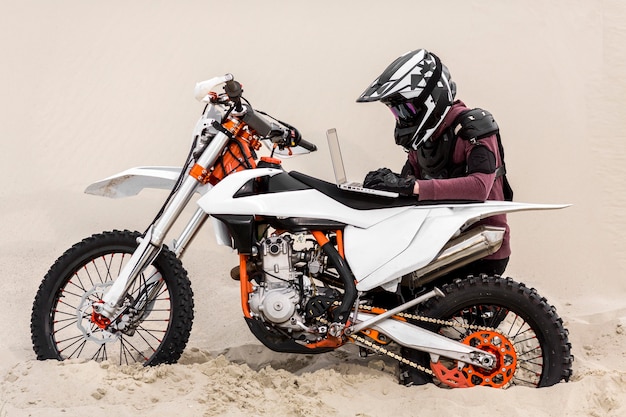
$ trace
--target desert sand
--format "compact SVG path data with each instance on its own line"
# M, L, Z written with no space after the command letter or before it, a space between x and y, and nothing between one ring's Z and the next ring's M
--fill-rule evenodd
M235 2L200 1L164 2L4 0L0 2L0 83L2 95L0 107L0 228L3 238L0 242L0 416L162 415L193 416L465 416L470 415L547 416L622 416L626 414L626 214L626 81L626 4L619 0L574 0L498 2L485 0L434 2L397 1ZM381 104L355 104L355 99L396 56L415 48L430 48L447 64L458 87L458 95L468 106L488 108L498 120L505 141L507 165L517 201L573 204L565 210L511 214L513 256L506 274L535 287L556 307L570 333L575 359L572 381L543 389L440 389L433 385L407 388L397 384L394 364L379 357L358 359L353 346L320 356L283 355L266 350L248 331L240 311L237 285L228 277L237 255L217 245L208 227L183 258L196 295L195 321L189 344L179 364L151 368L121 367L106 363L37 361L31 347L29 323L33 299L46 270L65 249L90 234L113 229L145 230L166 194L150 190L130 199L112 200L82 194L88 184L130 167L145 165L179 165L186 155L194 123L202 108L192 97L195 82L229 72L244 84L244 95L256 106L298 127L306 139L319 145L317 153L285 161L286 168L333 180L324 133L329 126L339 129L349 173L356 177L383 165L399 170L406 155L392 143L393 118Z

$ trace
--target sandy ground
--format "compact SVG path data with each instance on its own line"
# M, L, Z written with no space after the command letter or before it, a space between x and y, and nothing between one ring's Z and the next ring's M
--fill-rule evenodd
M503 414L514 416L623 416L626 412L626 260L625 245L626 161L625 132L626 7L618 0L531 2L450 1L440 5L405 1L314 2L309 6L279 1L222 3L213 1L159 2L5 1L0 1L0 92L0 167L3 181L0 190L0 286L3 296L0 313L0 416L103 415L254 416L416 416ZM216 246L208 228L183 258L196 295L196 316L189 345L179 364L144 369L93 363L36 361L31 347L29 326L31 306L40 281L54 260L70 245L91 234L116 228L143 230L166 195L154 190L126 200L109 200L81 194L89 183L135 165L178 165L185 156L195 120L201 109L192 94L195 82L231 71L244 85L245 95L255 106L297 126L320 150L315 154L286 161L284 166L329 180L332 176L323 132L336 126L348 151L347 170L356 177L384 164L398 170L405 156L391 138L393 119L381 104L355 104L356 97L399 54L421 46L435 51L449 67L465 103L490 109L503 130L510 178L518 201L574 204L558 212L523 213L511 216L514 255L506 274L537 288L557 308L569 331L575 357L573 380L545 389L485 389L445 390L432 386L407 388L397 384L394 364L377 357L359 360L353 347L318 356L280 355L267 350L249 334L239 310L238 287L227 277L237 255Z

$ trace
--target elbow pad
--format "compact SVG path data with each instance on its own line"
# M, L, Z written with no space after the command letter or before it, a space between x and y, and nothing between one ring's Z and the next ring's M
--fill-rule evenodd
M496 172L496 158L493 152L492 152L485 146L480 145L473 148L468 156L467 165L467 174L479 173L490 174Z

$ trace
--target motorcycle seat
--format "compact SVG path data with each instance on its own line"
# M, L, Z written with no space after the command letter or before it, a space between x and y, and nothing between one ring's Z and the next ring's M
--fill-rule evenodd
M344 190L339 188L336 184L324 181L296 171L292 171L288 174L295 179L309 187L317 190L329 197L351 208L361 210L377 209L395 207L401 207L421 204L415 197L401 196L394 198L380 196Z
M351 208L359 210L366 210L388 208L394 207L439 205L479 203L483 201L471 200L453 200L419 201L415 196L401 196L393 198L344 190L339 188L335 183L331 183L296 171L292 171L287 174L308 187L318 190L327 196Z

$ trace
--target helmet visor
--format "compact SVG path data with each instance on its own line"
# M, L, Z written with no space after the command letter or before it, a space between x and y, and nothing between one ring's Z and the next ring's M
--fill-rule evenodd
M398 123L405 126L414 125L416 121L419 121L422 117L423 109L416 107L413 103L407 102L402 103L394 104L388 104L388 106L395 118Z
M416 112L414 106L410 103L401 103L403 104L394 105L389 107L396 120L407 120L413 116Z

